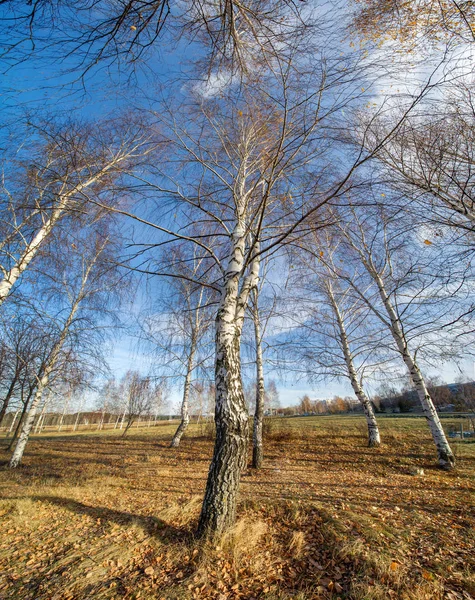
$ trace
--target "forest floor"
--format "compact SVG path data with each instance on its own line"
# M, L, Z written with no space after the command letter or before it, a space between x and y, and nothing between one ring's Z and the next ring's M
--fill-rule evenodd
M361 417L322 417L270 420L264 465L260 472L246 471L242 480L238 520L234 529L218 542L201 542L193 538L213 445L206 428L195 425L177 450L168 447L173 425L166 422L150 429L134 430L125 439L112 432L36 436L28 446L22 467L12 472L6 468L7 452L0 450L0 599L42 600L131 599L238 599L299 600L324 599L381 600L385 599L469 600L475 597L475 443L456 441L457 470L448 474L435 468L435 453L423 419L381 418L382 447L372 450L365 446L365 428ZM410 475L414 467L423 468L424 475Z

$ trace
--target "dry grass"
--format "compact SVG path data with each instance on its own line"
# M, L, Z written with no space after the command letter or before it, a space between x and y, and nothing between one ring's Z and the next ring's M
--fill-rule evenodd
M257 549L268 529L267 524L261 519L242 518L237 520L236 524L228 531L223 535L218 548L223 550L233 558L233 566L239 567L244 556L248 554L258 555ZM259 571L258 565L254 565L254 571Z
M294 531L291 536L289 546L292 556L296 559L300 559L303 555L305 548L306 539L304 531Z
M37 600L136 599L224 599L311 600L315 599L380 600L468 600L475 597L475 561L474 506L475 444L458 444L458 471L448 474L434 468L435 455L422 419L382 419L382 447L367 449L360 419L339 417L279 420L268 433L264 467L260 472L249 471L243 475L238 522L219 542L201 542L193 538L212 449L208 431L195 425L177 450L167 447L174 424L148 430L133 431L125 440L113 434L50 435L34 438L28 448L23 467L14 471L0 470L0 599ZM417 478L408 474L409 467L424 468L425 475Z

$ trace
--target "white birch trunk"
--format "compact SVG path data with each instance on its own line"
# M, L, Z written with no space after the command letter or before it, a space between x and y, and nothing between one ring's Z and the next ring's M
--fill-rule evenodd
M46 398L39 418L37 424L35 428L35 434L39 432L41 432L42 424L44 421L47 407L51 392L50 390L50 393L47 398Z
M190 350L187 362L187 368L184 385L181 409L181 421L175 433L171 442L171 447L178 447L180 443L181 439L189 424L190 419L189 412L189 396L194 365L194 357L196 349L196 342L195 335L193 335L191 341Z
M20 409L16 409L18 410L16 411L13 419L9 429L8 433L9 435L12 431L16 422L17 417L20 412Z
M100 421L98 425L98 430L102 430L105 416L105 411L103 411L102 414Z
M435 444L438 452L438 462L440 467L447 470L453 469L455 465L455 459L452 452L431 397L426 387L424 379L416 361L410 353L407 344L399 319L387 293L383 281L377 272L373 270L372 274L378 287L379 293L384 305L390 320L391 332L399 351L408 370L419 397L420 402Z
M46 420L47 414L46 412L41 422L41 425L39 433L41 434L45 428L46 426Z
M0 306L10 293L12 288L37 254L40 248L51 232L63 215L68 206L72 196L81 192L100 180L102 176L108 172L115 166L126 158L126 154L114 159L98 173L75 187L75 188L61 195L57 207L52 211L51 215L38 230L31 241L27 245L13 267L9 270L3 270L3 278L0 282Z
M41 434L45 428L45 424L47 415L47 412L45 412L42 417L40 426L39 430L39 434Z
M126 413L127 409L125 409L122 415L121 423L120 424L120 428L118 429L122 430L124 425Z
M38 387L34 399L26 416L12 456L9 465L10 468L16 468L21 462L25 448L29 438L37 410L41 400L43 392L49 381L49 377L55 366L64 343L67 337L80 303L83 298L83 293L95 261L94 259L84 272L80 289L71 307L71 309L60 335L55 345L52 350L42 376L38 382Z
M255 299L255 305L253 315L255 337L256 349L256 400L253 427L253 457L252 464L253 468L259 469L262 465L263 455L263 421L264 407L265 387L263 361L262 345L258 305L258 296L256 292Z
M62 428L65 414L67 409L67 404L65 403L62 414L61 413L60 421L58 425L58 432L60 432Z
M257 283L259 271L259 262L255 259L240 291L239 287L244 267L244 251L245 247L244 226L238 222L232 237L232 250L224 279L220 304L216 318L215 395L216 404L215 409L216 437L213 456L208 475L207 483L198 528L198 536L219 534L234 524L241 473L247 462L249 420L242 387L240 353L240 341L244 315L250 292Z
M37 253L40 247L51 232L54 226L63 212L63 207L54 211L52 217L41 227L32 240L26 247L14 266L8 271L4 272L4 276L2 281L0 281L0 306L8 296L13 286L22 274L27 268Z
M76 419L73 427L73 431L76 431L78 427L78 424L80 416L80 412L78 411Z
M40 433L40 435L43 429L43 425L45 420L46 415L47 414L42 412L38 421L37 425L35 429L35 434Z
M10 468L16 468L21 462L25 448L31 432L37 411L42 398L43 392L49 380L49 373L43 376L40 380L32 403L25 419L12 456L9 465Z
M368 447L376 447L380 445L380 434L373 408L370 401L366 395L358 378L347 336L344 321L340 309L334 296L333 291L329 285L327 289L331 305L337 319L341 343L349 378L354 392L361 404L366 418L368 430Z

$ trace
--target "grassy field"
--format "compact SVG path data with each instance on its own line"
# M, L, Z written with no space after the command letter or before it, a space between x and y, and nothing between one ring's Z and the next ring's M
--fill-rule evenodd
M365 444L365 426L361 417L312 417L295 419L273 419L268 422L264 469L259 472L246 471L242 479L238 523L222 540L203 543L193 538L212 449L209 425L195 425L177 450L167 447L175 424L164 421L150 429L133 429L124 440L116 432L43 434L30 441L22 468L10 472L6 467L7 453L0 451L0 599L62 600L99 598L184 599L349 599L358 600L409 599L475 599L475 442L452 442L459 466L452 474L435 469L435 453L423 418L381 418L382 447L369 450ZM411 475L415 467L424 469L424 475Z

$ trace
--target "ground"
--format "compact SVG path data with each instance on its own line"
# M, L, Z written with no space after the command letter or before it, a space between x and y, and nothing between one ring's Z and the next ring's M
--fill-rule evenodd
M243 476L237 525L222 540L204 543L193 538L212 450L209 426L195 425L177 450L168 447L174 424L165 423L149 429L134 429L124 440L115 432L43 435L30 440L22 467L12 472L6 468L7 453L1 451L0 486L0 600L137 599L266 599L270 600L345 599L359 600L408 599L475 599L475 443L454 442L458 469L449 473L435 468L435 452L422 418L381 418L382 447L375 449L366 448L364 422L358 417L321 417L293 419L273 419L268 422L264 466L260 472L247 471Z

